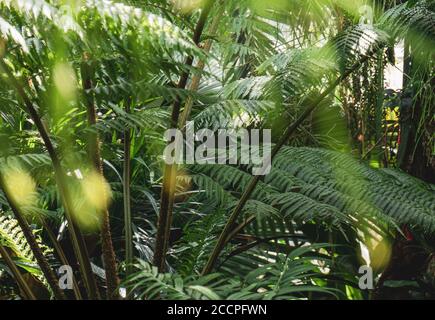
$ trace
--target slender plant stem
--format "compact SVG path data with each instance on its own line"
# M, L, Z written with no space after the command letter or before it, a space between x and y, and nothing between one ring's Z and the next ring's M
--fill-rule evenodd
M172 225L172 215L176 182L177 166L176 164L166 164L164 170L163 182L161 194L160 209L157 228L156 242L153 262L160 272L164 270L166 254L168 245L171 223ZM209 0L206 0L193 35L193 42L198 46L208 16L213 5L213 1ZM171 117L171 128L177 128L180 114L181 101L180 97L176 97L173 105ZM179 89L183 89L186 87L190 72L187 70L181 74L177 87ZM192 66L194 57L191 55L186 58L185 65L188 67Z
M119 299L119 293L118 289L119 285L119 280L117 272L117 267L115 251L114 251L110 227L110 220L109 211L106 205L105 205L101 213L103 218L102 221L101 237L103 260L106 274L107 296L108 299ZM86 103L88 123L89 126L94 126L97 122L96 108L93 97L91 93L86 94L86 91L93 88L93 71L89 64L89 58L86 53L81 67L82 79L82 85L86 99ZM102 177L104 176L103 167L103 163L101 159L100 141L98 132L94 132L91 130L88 143L88 155L95 169ZM103 199L107 199L107 195L102 194Z
M210 26L207 31L208 36L215 36L221 19L223 15L225 7L221 4L225 1L221 0L218 3L218 9L214 16ZM205 60L200 60L196 65L196 74L192 78L191 83L189 89L192 92L197 91L199 86L202 75L202 72L205 66ZM179 125L180 128L184 128L184 127L190 116L194 100L193 100L192 96L188 96L187 98L180 118ZM205 53L209 52L213 43L213 39L207 39L202 48Z
M128 278L132 271L133 255L133 243L132 228L131 205L130 185L131 183L131 128L124 129L124 152L123 175L123 188L124 208L125 240L126 262L126 277ZM130 114L130 101L126 101L125 111Z
M56 182L58 186L61 199L64 208L65 216L68 222L71 238L75 253L79 262L80 270L90 299L98 299L99 295L95 279L92 270L87 248L80 230L73 220L73 207L65 178L65 174L62 168L60 160L47 131L35 107L31 101L27 96L24 90L12 73L3 59L0 59L0 67L6 74L9 80L17 92L19 96L23 101L27 110L35 125L43 141L51 160L55 175Z
M290 126L286 129L277 143L274 147L268 159L271 162L278 152L296 130L303 122L320 104L327 96L333 92L338 85L352 73L358 69L364 63L369 59L370 55L366 55L350 68L344 72L319 95ZM213 269L222 250L230 239L228 236L231 232L233 226L253 192L260 179L261 175L255 175L251 180L246 189L243 193L235 208L231 214L222 232L219 237L217 242L202 272L203 275L210 273Z
M41 222L44 228L44 229L48 236L59 259L63 265L71 266L62 248L57 240L55 235L51 229L48 225L43 219ZM73 278L73 289L76 300L83 300L80 290L80 289L76 280L74 276Z
M16 266L8 252L7 249L0 244L0 255L3 259L13 275L19 287L22 291L24 295L27 300L36 300L36 297L29 286L26 281L23 277L17 266Z
M3 192L8 203L28 243L37 262L53 293L55 298L59 300L64 300L65 296L59 286L58 280L55 273L51 268L39 245L38 244L34 235L27 221L22 213L19 208L19 205L15 201L10 195L3 176L0 171L0 188Z

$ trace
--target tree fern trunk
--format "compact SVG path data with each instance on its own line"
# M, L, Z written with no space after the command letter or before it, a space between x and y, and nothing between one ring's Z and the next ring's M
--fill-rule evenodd
M128 127L124 132L124 153L123 176L123 186L124 208L124 217L125 239L126 263L126 277L128 278L131 273L131 271L133 260L133 248L132 225L131 209L130 194L131 172L131 131ZM126 101L125 111L130 114L130 101Z
M102 223L101 236L103 260L106 273L107 297L109 299L118 299L119 295L118 291L119 281L117 270L116 258L113 246L110 228L110 218L108 209L106 206L102 211ZM86 96L87 116L89 126L94 126L97 122L96 111L94 101L91 94L86 94L86 90L89 90L93 88L92 79L93 78L92 71L89 64L88 57L85 55L81 70L82 76L82 84ZM88 155L96 171L103 177L104 175L103 168L103 164L101 160L100 143L98 133L91 130L88 143ZM104 200L108 197L102 195Z
M162 189L161 193L160 210L158 221L156 240L153 263L158 267L159 271L164 271L166 253L168 245L170 229L172 222L172 214L176 181L177 166L174 164L172 165L165 165ZM207 0L205 3L195 29L193 36L193 42L198 45L208 16L213 5L213 1ZM171 128L177 128L180 114L181 101L178 96L175 100L172 110L171 119ZM189 75L189 71L184 71L180 77L177 87L179 89L183 89L186 87ZM185 65L188 67L192 66L193 60L193 56L189 56L186 60Z
M98 299L99 295L85 243L81 231L75 223L73 219L73 205L68 191L68 187L65 181L65 174L62 168L61 163L53 144L45 127L38 113L33 104L26 94L22 87L15 78L2 58L0 60L0 67L6 74L10 82L17 92L19 97L21 98L43 141L51 160L55 175L56 180L67 220L74 250L79 262L82 276L87 289L89 298L92 299Z
M220 21L223 15L225 7L222 5L223 1L222 0L218 2L218 12L215 13L209 29L208 28L207 33L210 37L215 35ZM203 70L205 66L205 61L201 60L196 64L197 73L193 77L189 88L190 92L197 91L199 86ZM179 123L179 127L183 129L190 116L191 111L193 104L193 99L190 95L186 100L183 111ZM203 46L203 51L207 53L210 51L212 45L213 39L208 39Z
M34 294L23 277L19 270L15 264L7 251L7 249L0 244L0 256L2 257L6 264L9 268L14 277L17 282L19 288L20 288L24 295L25 299L30 300L36 300L36 298Z
M54 273L49 264L37 242L33 233L30 227L25 218L21 212L18 205L12 198L9 194L2 173L0 173L0 189L3 190L5 197L8 202L21 229L43 274L47 281L50 287L53 292L55 298L59 300L64 300L65 297L59 286L58 280L55 273Z

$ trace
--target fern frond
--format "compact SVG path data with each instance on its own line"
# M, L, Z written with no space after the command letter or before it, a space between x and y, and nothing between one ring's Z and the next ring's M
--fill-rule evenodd
M70 11L68 10L63 10L67 7L59 8L44 0L30 0L26 1L14 0L2 0L1 3L11 10L13 10L34 21L43 20L48 21L55 25L56 27L65 32L72 31L81 37L83 37L83 33L82 29L74 19ZM43 26L43 24L36 23L35 26Z
M3 38L10 39L11 39L19 45L20 45L22 49L25 53L26 52L30 51L23 36L18 30L0 16L0 33L2 34Z
M269 256L269 262L265 257L261 258L261 254L268 255L257 251L252 251L243 255L239 255L227 261L222 267L223 273L215 273L204 276L192 275L184 277L176 273L159 273L156 268L143 261L139 261L136 265L138 272L126 281L126 286L132 291L140 292L138 298L146 297L152 299L158 298L188 300L242 299L246 300L255 299L303 299L309 293L317 292L326 296L338 296L333 288L317 286L312 280L316 277L320 280L323 276L318 265L314 264L314 260L328 263L327 259L316 254L316 250L329 245L319 244L314 246L300 247L287 255ZM236 271L247 270L244 274L236 273ZM232 267L233 263L238 266Z
M168 49L176 49L183 51L194 52L200 55L200 52L179 27L162 17L145 11L137 7L127 5L120 2L115 2L108 0L86 0L86 14L88 14L90 19L94 18L90 14L93 10L103 19L103 23L108 30L113 22L125 29L133 30L143 37L144 40L149 41L149 39Z
M45 283L45 279L37 264L30 247L27 242L23 233L16 220L1 213L0 218L0 240L3 246L10 248L20 263L20 266L35 276L41 281ZM39 236L37 240L43 251L44 255L50 255L53 251L43 244L41 239Z
M413 179L405 179L402 175L399 180L381 170L377 170L369 167L348 155L324 149L284 147L274 160L271 173L256 187L252 199L277 208L280 212L284 220L297 220L301 222L313 220L330 223L335 226L341 228L347 226L359 227L352 221L356 219L378 220L393 227L400 224L405 223L426 232L433 232L435 228L435 196L427 185ZM205 191L205 195L214 190L220 190L221 195L228 195L237 196L246 186L250 178L249 174L235 167L224 165L191 166L192 172L210 177L214 182L202 185L200 189L211 188Z
M420 1L414 5L413 5L408 2L398 5L385 12L380 21L380 25L388 32L391 37L396 38L401 38L410 32L416 35L431 39L433 42L435 39L435 12L430 9L430 1Z

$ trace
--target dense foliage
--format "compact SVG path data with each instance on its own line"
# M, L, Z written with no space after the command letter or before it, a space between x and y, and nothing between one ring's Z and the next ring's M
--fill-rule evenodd
M0 299L326 299L433 298L435 294L435 137L434 69L435 28L435 2L431 0L236 0L0 0ZM251 164L165 164L162 157L165 146L164 131L169 128L185 129L190 120L197 129L272 129L272 169L266 176L251 176ZM403 51L401 89L387 87L386 69L397 68L400 47ZM72 266L74 287L63 291L59 286L60 266ZM373 270L374 290L362 289L360 267L368 264Z

